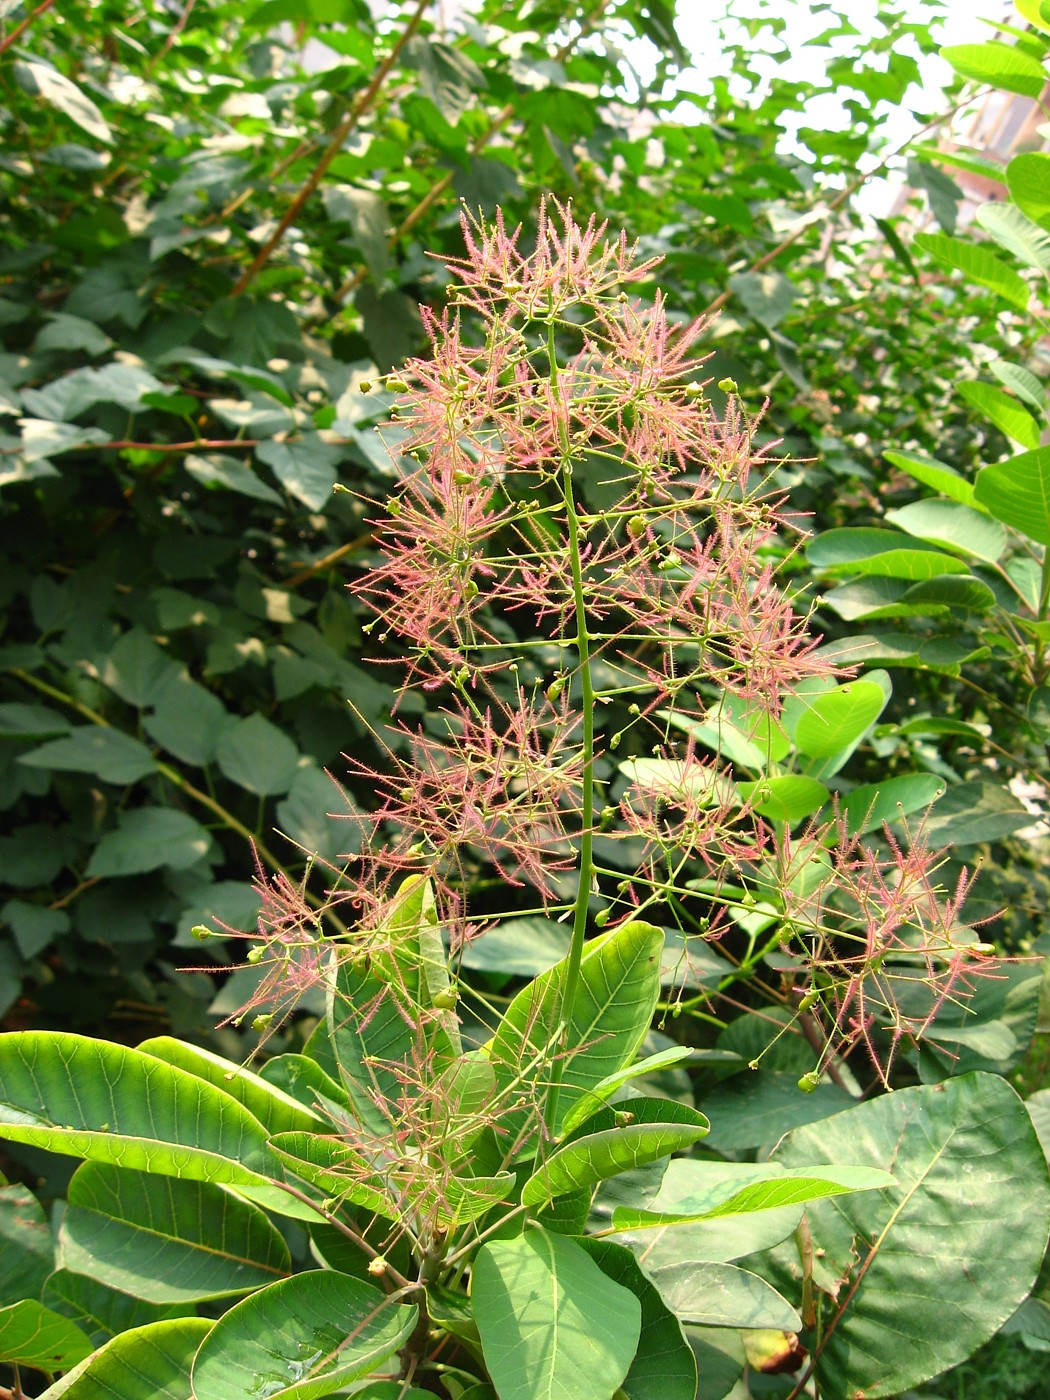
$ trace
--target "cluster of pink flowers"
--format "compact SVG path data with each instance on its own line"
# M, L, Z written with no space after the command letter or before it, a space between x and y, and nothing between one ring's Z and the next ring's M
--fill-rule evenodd
M989 971L954 932L966 881L947 903L932 884L936 862L921 841L879 857L870 846L844 839L829 859L826 831L781 840L731 784L728 768L675 737L704 722L727 694L772 717L799 680L831 671L774 573L785 525L780 502L762 487L771 461L731 383L721 418L710 407L691 354L701 323L674 325L659 294L647 302L629 291L653 270L623 236L611 241L593 219L581 228L568 208L541 206L534 247L523 251L521 229L463 219L466 256L449 262L448 306L439 314L423 310L432 352L387 381L398 391L397 485L375 530L380 558L353 587L377 617L372 632L430 701L427 722L414 729L400 720L381 771L355 759L350 770L378 796L355 858L332 897L351 908L357 943L390 936L385 912L406 873L428 876L453 949L485 926L468 922L465 896L479 872L494 871L505 886L531 888L546 909L555 908L593 830L642 850L630 874L596 866L590 873L612 919L696 900L696 888L779 866L786 922L829 1024L828 1047L866 1043L877 1065L904 1035L920 1036L946 1000L970 995L974 977ZM276 882L260 934L275 962L259 997L323 974L308 914L298 932L299 968L286 972L291 890ZM792 869L817 857L840 894L793 894ZM931 993L919 1010L892 994L902 978L919 978ZM631 716L616 736L603 731L605 715Z

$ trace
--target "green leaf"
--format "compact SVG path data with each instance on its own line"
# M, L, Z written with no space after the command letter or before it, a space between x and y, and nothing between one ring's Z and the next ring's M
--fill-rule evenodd
M569 944L569 933L563 924L538 916L503 920L486 930L482 936L467 943L462 952L462 965L473 970L498 973L506 976L533 977L547 971L567 956Z
M86 872L88 878L135 875L161 868L182 869L194 864L207 854L211 844L210 833L189 815L174 808L132 808L120 814L116 830L105 833L94 850Z
M391 223L390 214L384 201L375 193L349 185L331 184L322 189L322 198L328 218L334 222L343 221L349 223L356 244L365 262L372 281L377 285L382 283L390 264L390 254L387 242L387 231Z
M813 1092L805 1094L798 1090L796 1073L746 1071L720 1083L707 1093L703 1103L713 1126L706 1145L719 1153L738 1152L775 1143L802 1120L809 1122L819 1121L841 1111L852 1102L847 1091L828 1081L820 1081Z
M911 585L901 595L901 605L904 612L917 606L934 617L963 611L980 613L990 611L996 604L996 595L988 584L969 575L947 575ZM950 648L934 646L935 639L948 644L950 638L930 639L919 648L919 658L933 665L951 665L955 662L947 656ZM973 653L974 647L968 642L960 642L955 660L960 661Z
M831 758L856 745L872 726L885 706L887 697L882 687L873 681L847 682L824 694L807 697L793 730L793 738L798 751L809 757L821 759Z
M44 1392L40 1400L135 1400L185 1400L189 1390L190 1370L194 1355L214 1323L204 1318L187 1317L154 1322L123 1332Z
M310 1132L289 1132L274 1135L270 1140L271 1150L294 1174L315 1187L327 1197L347 1202L386 1219L397 1220L402 1208L395 1186L391 1192L386 1189L384 1177L361 1154L344 1141Z
M816 1365L822 1392L836 1398L861 1392L873 1398L900 1394L966 1358L996 1332L1028 1294L1038 1274L1050 1227L1050 1188L1044 1156L1023 1103L1002 1077L971 1073L940 1085L908 1088L855 1107L820 1124L795 1130L777 1152L777 1160L792 1167L818 1151L843 1164L891 1160L898 1184L886 1190L811 1206L808 1213L814 1246L821 1252L815 1281L834 1296L847 1275L856 1280L856 1289L839 1298L846 1311L825 1333L826 1343Z
M998 521L957 501L934 499L914 502L902 508L886 512L885 519L910 535L971 555L986 562L995 563L1005 550L1007 541L1006 532Z
M59 1265L131 1296L157 1303L196 1301L238 1295L264 1286L291 1272L290 1255L281 1235L262 1211L213 1184L131 1171L104 1162L86 1162L76 1171L70 1183L59 1235Z
M53 740L21 756L18 761L29 766L62 771L88 772L106 782L121 785L133 783L157 770L155 761L145 745L119 730L108 727L89 725L74 729L68 736Z
M3 1245L0 1255L0 1305L5 1306L28 1297L39 1297L45 1281L54 1267L54 1251L50 1228L42 1207L26 1186L15 1184L0 1186L0 1241Z
M65 910L55 909L17 899L9 899L0 909L0 919L10 927L20 954L26 959L33 958L70 927L69 917Z
M144 629L136 627L120 638L100 666L100 679L130 705L141 708L155 703L157 697L172 680L181 674L180 667L158 646Z
M871 1167L809 1166L785 1170L777 1161L755 1165L692 1161L679 1165L674 1209L660 1209L659 1195L652 1210L619 1208L613 1211L613 1226L620 1230L646 1229L655 1226L688 1225L699 1221L780 1209L859 1191L884 1190L895 1183L892 1174ZM726 1166L736 1166L738 1170L728 1175Z
M1028 368L1000 359L989 361L987 367L1002 383L1045 420L1047 415L1047 404L1046 391L1042 382Z
M961 77L983 84L988 84L1032 98L1039 98L1046 80L1046 72L1040 62L1012 45L1000 43L951 45L941 49L940 54Z
M710 1126L705 1116L672 1100L646 1098L628 1101L622 1108L622 1117L634 1121L617 1122L616 1110L606 1108L597 1115L602 1124L589 1123L587 1133L556 1149L522 1186L521 1205L535 1206L582 1188L592 1187L600 1181L687 1149L707 1135Z
M659 994L662 931L639 920L621 926L611 934L592 941L585 950L576 1001L571 1014L566 1044L572 1048L565 1058L555 1131L559 1133L571 1108L587 1091L634 1060L652 1020ZM562 962L527 986L514 999L486 1049L502 1087L522 1077L527 1085L546 1078L550 1054L563 1014L563 987L568 962Z
M0 1357L4 1362L47 1372L67 1370L86 1358L93 1349L90 1340L74 1323L35 1300L21 1300L0 1309Z
M650 1270L649 1274L666 1306L683 1321L709 1327L780 1329L798 1332L802 1326L801 1318L789 1302L768 1283L756 1274L731 1264L689 1261L681 1264L667 1264Z
M253 714L226 728L219 737L216 746L216 757L220 768L229 779L247 790L260 796L283 794L291 787L297 772L299 753L293 741L282 731L259 714Z
M1013 201L1027 216L1045 227L1050 216L1050 155L1035 150L1018 154L1009 162L1006 173L1007 183Z
M783 775L756 781L738 782L737 787L741 797L763 816L793 825L818 811L831 796L827 787L815 779L798 775Z
M624 1380L634 1359L641 1332L642 1305L632 1291L607 1276L583 1248L572 1240L535 1227L513 1240L490 1242L481 1247L473 1266L471 1295L487 1368L501 1400L534 1400L538 1396L572 1396L574 1400L607 1400Z
M1033 449L1038 446L1040 438L1040 427L1029 413L1013 398L997 388L979 381L964 381L957 386L958 394L1009 438L1026 448Z
M314 511L320 511L329 501L336 479L336 464L344 457L344 448L324 442L317 433L309 433L285 442L267 441L260 443L256 450L256 456L271 467L277 478L288 493Z
M641 1332L635 1357L619 1391L628 1400L697 1400L697 1371L695 1359L678 1320L666 1306L656 1288L645 1275L630 1251L611 1241L585 1238L580 1242L605 1275L634 1294L641 1304Z
M886 460L917 480L951 499L966 505L973 504L974 487L952 468L943 463L916 453L885 449L883 454Z
M775 327L791 309L798 292L793 282L780 272L744 272L731 275L728 280L728 287L738 298L752 318L767 329Z
M934 774L916 773L889 778L879 783L862 785L851 790L842 804L841 810L846 819L848 833L852 835L879 829L885 823L892 823L916 811L923 811L944 794L946 786L944 780Z
M33 344L33 351L39 354L53 350L63 350L80 351L93 356L104 354L113 347L113 340L92 321L66 313L49 313L46 322L38 333Z
M56 1269L48 1278L41 1297L44 1304L75 1322L90 1338L95 1348L103 1347L115 1336L130 1329L170 1318L194 1316L192 1304L151 1304L108 1288L83 1274L75 1274L65 1269Z
M63 1154L110 1162L132 1169L245 1186L272 1182L265 1129L236 1101L200 1079L129 1048L66 1033L28 1031L0 1035L0 1136Z
M44 101L67 117L94 138L110 145L113 139L109 128L98 107L79 87L53 68L38 61L16 61L12 66L16 80L26 91L38 94Z
M693 1058L693 1052L688 1046L674 1046L641 1059L606 1077L579 1099L571 1111L566 1115L562 1125L563 1134L570 1134L594 1115L610 1097L626 1084L651 1073L658 1073ZM632 1103L632 1112L638 1106ZM719 963L720 973L723 966Z
M983 245L941 234L920 233L915 235L914 243L946 266L962 271L970 281L995 291L1016 308L1022 311L1026 310L1030 296L1029 288L1017 272Z
M283 502L279 494L257 477L247 464L228 455L214 453L205 455L188 454L183 460L184 469L196 480L206 487L225 489L246 496L281 506Z
M245 1067L204 1048L192 1045L163 1034L144 1041L137 1047L141 1053L148 1054L186 1071L211 1084L238 1101L271 1133L295 1130L315 1131L325 1125L326 1120L308 1110L281 1089Z
M831 529L817 536L806 549L807 558L813 567L837 574L874 574L886 577L916 581L947 573L966 572L966 567L963 562L940 551L934 546L917 541L907 543L894 531L867 527L855 528Z
M18 702L0 703L0 738L27 741L36 741L68 734L73 726L59 713L41 705Z
M1032 824L1034 817L1021 801L1004 786L996 783L968 782L951 785L937 803L926 823L926 831L932 845L966 845L994 841Z
M1000 521L1044 545L1050 544L1050 447L1043 447L986 467L979 472L975 488L976 499Z
M315 1400L378 1368L402 1346L414 1328L418 1311L414 1305L391 1302L377 1289L354 1278L329 1271L308 1271L260 1290L224 1313L201 1345L192 1368L192 1394L198 1400L279 1400Z
M143 719L143 727L154 741L183 762L203 766L213 760L219 739L225 729L234 725L236 720L212 692L186 677L181 677L167 684L155 703L155 709Z
M1012 204L988 202L979 206L975 216L977 221L1001 247L1010 252L1026 265L1050 276L1050 234Z

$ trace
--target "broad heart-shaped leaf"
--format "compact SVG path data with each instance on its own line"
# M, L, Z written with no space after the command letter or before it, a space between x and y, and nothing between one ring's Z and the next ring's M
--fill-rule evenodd
M659 994L663 931L645 922L635 920L590 943L584 952L577 995L572 1009L562 1006L567 959L536 979L515 997L487 1048L502 1090L516 1084L541 1085L546 1081L564 1017L568 1023L565 1043L569 1048L565 1058L555 1131L559 1132L572 1106L589 1090L633 1061L651 1023ZM511 1115L506 1123L521 1121Z
M121 1333L49 1388L40 1400L138 1400L185 1400L189 1392L190 1370L194 1355L213 1325L209 1319L187 1317L150 1323Z
M1023 448L1034 449L1040 444L1040 426L1027 410L1013 398L995 387L980 381L968 380L957 385L957 393L997 428Z
M887 461L923 484L927 485L950 499L968 505L973 503L974 489L971 483L957 473L954 469L939 461L915 453L885 449L883 454Z
M1018 309L1024 311L1027 307L1030 295L1029 288L1016 271L981 244L941 234L920 233L915 235L914 243L946 266L962 271L968 280L997 292Z
M975 487L976 499L999 520L1041 544L1050 544L1050 447L1043 447L981 469Z
M976 220L999 245L1015 255L1025 264L1050 276L1050 234L1013 204L990 202L982 205L976 210Z
M697 1383L696 1361L678 1320L663 1302L657 1289L646 1276L630 1251L610 1241L585 1238L580 1242L605 1275L630 1290L641 1303L641 1332L635 1357L619 1391L629 1400L695 1400Z
M816 1362L822 1392L835 1400L861 1393L872 1398L897 1395L963 1360L994 1334L1029 1293L1037 1277L1050 1230L1050 1186L1045 1158L1025 1107L1009 1084L997 1075L973 1073L939 1084L905 1089L855 1107L820 1124L795 1130L777 1151L777 1160L793 1166L818 1151L840 1163L892 1162L898 1185L885 1191L817 1204L808 1210L813 1241L819 1251L815 1280L844 1308L840 1317L825 1304L826 1343ZM841 1289L844 1278L856 1286Z
M618 1110L604 1106L587 1122L585 1135L578 1135L554 1151L522 1186L521 1205L534 1206L583 1188L593 1187L597 1182L685 1150L708 1134L710 1126L704 1115L672 1100L641 1096L625 1102Z
M106 782L122 785L135 782L156 770L156 763L146 746L123 732L109 727L91 725L81 727L64 737L53 740L21 756L18 761L29 766L64 771L87 772Z
M72 1321L29 1298L0 1308L0 1358L3 1362L51 1372L69 1369L89 1356L93 1348L89 1339Z
M971 508L957 501L933 499L914 502L900 509L888 511L884 519L909 534L992 563L998 560L1006 548L1007 536L1002 524L985 513Z
M244 1105L252 1115L272 1133L299 1130L321 1130L327 1124L325 1119L307 1109L280 1088L246 1068L212 1052L168 1036L157 1036L140 1043L137 1050L176 1066L212 1084Z
M894 1184L894 1176L878 1168L823 1165L784 1169L780 1163L770 1162L755 1165L692 1161L679 1165L675 1178L675 1199L673 1208L661 1209L662 1192L657 1196L653 1209L616 1208L612 1223L617 1230L645 1229L655 1226L683 1224L786 1207L860 1191L883 1190Z
M129 1171L107 1163L86 1162L73 1174L60 1229L59 1265L145 1301L161 1303L194 1301L236 1295L270 1284L291 1271L290 1258L282 1236L263 1212L211 1183Z
M415 1305L391 1302L381 1291L359 1280L331 1271L306 1271L255 1293L223 1314L199 1349L191 1371L193 1400L316 1400L377 1368L407 1340L419 1315Z
M500 1400L528 1400L572 1396L574 1400L607 1400L622 1383L634 1359L641 1332L641 1304L632 1291L607 1276L585 1250L574 1240L534 1227L513 1240L489 1242L480 1249L472 1271L471 1298L489 1374Z
M813 567L834 574L874 574L882 577L904 579L914 582L947 573L966 572L965 563L922 541L905 539L897 532L870 527L856 528L844 527L826 531L815 537L806 550L807 558Z
M1042 152L1031 151L1019 154L1010 161L1007 170L1007 184L1014 203L1028 216L1045 227L1050 216L1050 156Z
M0 1136L63 1154L110 1162L132 1169L248 1187L270 1185L274 1180L263 1126L229 1095L180 1069L126 1047L61 1032L29 1031L0 1035Z
M297 771L299 755L295 745L283 731L259 714L254 714L223 730L216 747L218 765L230 780L259 796L283 794L289 789Z
M1039 98L1046 81L1046 73L1041 63L1035 58L1012 44L984 43L949 46L941 49L940 54L961 76L982 84L987 84L1032 98Z
M313 511L320 511L329 500L336 478L336 465L345 454L343 448L324 442L317 433L307 433L297 439L283 442L264 441L256 448L256 455L271 467L276 477L290 494Z
M207 830L186 813L173 808L155 807L138 807L120 813L117 828L104 834L94 850L86 872L89 878L135 875L162 868L183 869L200 861L207 854L212 840Z

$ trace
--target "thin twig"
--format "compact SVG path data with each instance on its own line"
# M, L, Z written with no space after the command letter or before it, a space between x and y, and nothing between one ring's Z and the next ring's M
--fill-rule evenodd
M13 29L10 34L0 41L0 54L2 54L17 41L22 34L33 22L37 18L54 4L56 0L42 0L42 2Z
M231 295L235 297L243 294L259 272L264 267L307 200L314 192L332 162L340 152L347 137L374 101L387 75L398 59L403 49L420 25L429 0L419 0L416 9L406 27L387 56L379 66L368 86L343 120L336 128L329 143L311 174L297 193L275 229L233 287Z

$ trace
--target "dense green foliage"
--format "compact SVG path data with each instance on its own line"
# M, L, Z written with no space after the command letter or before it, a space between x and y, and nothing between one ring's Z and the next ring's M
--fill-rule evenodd
M724 72L694 93L664 85L687 62L666 0L562 6L481 0L450 22L430 5L331 0L58 6L0 0L0 328L0 884L0 1107L5 1171L61 1196L66 1181L40 1147L78 1157L54 1252L39 1203L22 1185L0 1187L0 1353L25 1377L90 1363L47 1393L185 1396L286 1395L331 1395L361 1375L400 1375L460 1400L532 1400L531 1375L566 1396L721 1400L745 1373L757 1394L892 1395L933 1377L983 1345L1035 1287L1011 1326L1033 1348L1050 1340L1038 1275L1047 1226L1043 1090L1024 1107L1007 1084L1039 1025L1039 963L993 964L995 939L1025 953L1043 947L1041 844L1022 835L1044 810L1050 735L1047 396L1038 350L1050 271L1050 155L1025 150L1002 171L977 150L939 157L935 137L960 88L909 147L910 214L874 222L856 208L857 170L885 156L879 105L904 103L930 30L887 10L868 39L829 9L820 80L759 76L793 55L789 22L765 12L722 21ZM824 633L812 675L741 663L730 642L743 614L701 634L700 657L659 635L704 548L643 495L629 501L616 470L648 403L639 389L572 454L571 491L504 481L496 560L544 559L565 511L605 559L637 543L656 583L609 602L584 568L554 632L511 591L494 602L475 553L442 555L485 641L477 655L402 626L430 585L398 566L414 539L397 521L409 472L403 360L439 349L419 305L439 314L465 242L458 202L535 236L541 194L609 221L661 264L630 286L648 316L659 286L672 322L718 312L695 336L707 423L744 435L759 487L733 487L755 519L738 573ZM520 696L598 715L566 829L528 849L472 834L448 845L408 766L464 730L478 677L507 739ZM1038 98L1050 35L1035 0L1022 0L1027 30L947 53L959 78ZM362 915L360 873L389 858L376 963L308 977ZM375 1142L405 1110L407 1066L440 1086L419 1098L405 1152L438 1174L375 1169ZM535 1066L515 1151L493 1149L502 1070L530 1051ZM524 1300L560 1293L579 1307L577 1340L554 1345ZM1002 198L959 225L959 169L999 180ZM630 661L607 647L602 608L636 609ZM550 361L568 373L577 333L548 307ZM836 133L806 124L817 91L837 93L847 126ZM464 341L494 351L476 307L463 306ZM431 883L399 885L426 835ZM877 900L905 932L871 943ZM738 825L754 819L770 848L746 847ZM377 1379L366 1396L429 1394ZM292 927L294 952L273 957L273 932ZM595 999L589 1036L573 1020L585 994ZM237 1069L264 1033L261 1072ZM276 1337L262 1380L255 1338ZM701 792L689 764L719 770Z

